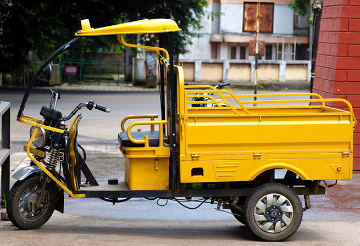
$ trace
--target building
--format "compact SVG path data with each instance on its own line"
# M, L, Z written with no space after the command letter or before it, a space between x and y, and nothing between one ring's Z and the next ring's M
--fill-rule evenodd
M206 10L208 13L215 12L220 12L221 14L212 18L205 16L202 21L203 29L200 29L201 37L193 39L193 44L188 47L189 53L180 56L180 60L184 62L185 78L186 81L229 81L254 82L255 64L255 57L249 54L249 41L255 40L255 33L244 32L244 25L249 16L243 17L248 14L247 9L248 4L255 3L255 1L234 0L212 0ZM258 81L286 82L303 81L310 82L310 73L311 67L309 59L309 38L310 26L308 22L309 16L302 17L295 13L289 6L290 0L266 0L261 3L273 3L273 20L272 31L269 33L260 33L260 40L265 41L264 54L259 60Z

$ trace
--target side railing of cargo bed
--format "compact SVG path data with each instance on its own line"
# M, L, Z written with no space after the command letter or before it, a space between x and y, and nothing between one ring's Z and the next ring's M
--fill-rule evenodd
M179 104L179 110L187 114L191 111L199 111L199 109L211 112L220 110L226 114L243 115L259 115L264 114L260 109L273 109L275 114L294 113L290 111L297 108L308 109L322 109L317 113L326 114L342 114L351 115L351 122L354 127L357 123L352 106L347 100L339 98L329 98L325 99L320 95L316 93L294 93L272 94L248 94L236 95L232 92L227 90L216 90L213 86L203 85L187 85L182 87L184 92L183 99L180 95L180 101L184 102L184 105ZM347 106L347 110L340 108L336 108L326 105L333 103L338 103L340 102ZM266 100L247 100L250 98L279 98L281 99ZM205 107L197 108L192 105L202 104L214 105L211 107ZM207 100L201 101L199 100L195 101L191 100L195 97L202 97ZM282 99L289 97L305 97L302 99ZM309 114L313 115L314 111ZM243 101L239 99L243 97ZM253 105L251 106L244 106L246 105ZM277 109L284 109L282 110L276 110Z

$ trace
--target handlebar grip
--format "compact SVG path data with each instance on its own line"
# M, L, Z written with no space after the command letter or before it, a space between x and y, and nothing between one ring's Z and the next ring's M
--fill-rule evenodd
M95 109L108 113L110 113L110 109L96 104L94 106Z

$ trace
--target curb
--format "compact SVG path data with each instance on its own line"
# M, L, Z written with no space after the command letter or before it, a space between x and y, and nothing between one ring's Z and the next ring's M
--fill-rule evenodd
M1 212L1 220L4 221L9 221L9 219L6 209L3 209L2 207Z

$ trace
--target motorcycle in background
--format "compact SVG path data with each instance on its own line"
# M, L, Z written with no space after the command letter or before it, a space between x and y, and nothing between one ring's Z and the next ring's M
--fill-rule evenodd
M213 93L198 93L194 94L199 96L198 97L194 97L193 96L192 101L203 101L201 102L208 101L213 101L210 97L211 97L215 94ZM192 104L192 107L219 107L215 104L217 103L203 103L199 104ZM213 87L217 90L223 89L226 86L230 85L230 81L229 83L219 83L215 86ZM228 107L226 104L221 103L219 104L223 107ZM210 96L209 97L205 97L208 96Z

